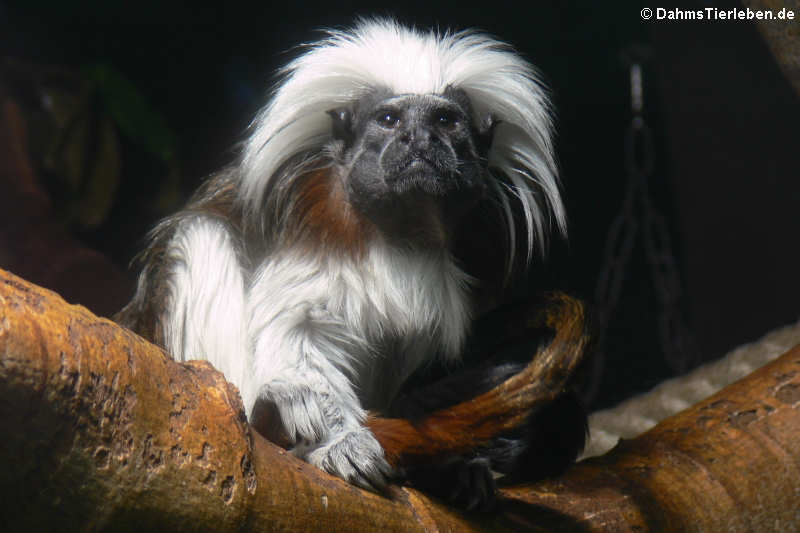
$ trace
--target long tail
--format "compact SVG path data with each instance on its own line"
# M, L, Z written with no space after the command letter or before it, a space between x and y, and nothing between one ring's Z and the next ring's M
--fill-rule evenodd
M366 423L385 450L389 462L395 467L418 466L425 464L435 464L443 458L465 453L490 443L494 437L509 432L522 425L535 412L553 401L564 392L566 384L582 360L588 342L584 306L581 302L562 293L548 293L541 306L505 321L505 337L519 337L535 329L539 330L543 327L553 331L554 335L550 343L538 349L532 359L522 370L491 389L471 399L446 408L439 409L417 420L371 417Z

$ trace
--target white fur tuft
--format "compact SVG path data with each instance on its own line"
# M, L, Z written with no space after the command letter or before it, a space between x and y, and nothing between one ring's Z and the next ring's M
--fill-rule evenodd
M327 111L355 101L368 91L385 88L397 94L439 94L452 87L464 90L469 96L478 120L490 115L500 122L489 155L489 166L507 177L512 187L504 192L517 197L521 203L526 223L529 258L536 242L542 248L550 214L561 231L565 229L565 215L560 196L551 137L552 123L548 99L535 69L506 45L486 35L470 31L455 33L420 32L386 19L361 20L352 31L329 31L327 38L309 46L307 51L288 65L283 72L285 78L268 105L254 121L254 132L244 150L241 198L250 213L257 213L263 204L266 191L273 187L278 169L310 154L319 153L331 139L331 124ZM510 232L514 227L509 206L502 199Z
M245 283L233 241L225 225L209 218L182 221L167 249L168 260L172 265L170 295L164 317L165 348L179 361L207 359L244 393L247 389L243 386L249 375L247 368L249 350L245 327Z

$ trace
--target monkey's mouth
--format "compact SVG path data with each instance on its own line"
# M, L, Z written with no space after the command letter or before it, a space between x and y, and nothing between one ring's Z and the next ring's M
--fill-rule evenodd
M424 154L415 153L403 158L393 164L398 174L409 171L426 171L430 173L433 173L441 171L441 164L437 161L428 157Z
M457 185L457 176L438 162L422 156L410 158L396 166L395 172L389 173L386 181L397 193L416 192L421 192L438 196L444 194Z

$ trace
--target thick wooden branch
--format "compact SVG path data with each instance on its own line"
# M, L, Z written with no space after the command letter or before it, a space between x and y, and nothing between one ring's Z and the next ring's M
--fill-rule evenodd
M559 480L505 489L497 513L463 515L410 489L394 488L390 499L359 490L298 460L251 431L245 420L238 392L214 369L202 362L176 363L154 346L126 330L17 277L0 270L0 531L168 530L173 531L553 531L792 531L800 521L800 445L800 349L795 349L767 367L603 457L577 465Z
M442 507L429 509L427 499L397 488L395 501L357 489L301 461L249 430L238 393L212 366L202 362L176 363L158 348L108 320L96 317L82 307L68 305L57 295L0 270L0 492L0 529L4 531L102 530L237 531L421 531L439 524L468 532L466 521Z
M606 455L579 463L558 480L543 482L531 487L507 490L508 496L554 513L551 525L562 527L566 520L575 525L570 531L627 532L631 531L722 532L800 531L800 345L779 358L707 399L666 420L639 437L623 442ZM532 521L537 517L534 513L526 516Z

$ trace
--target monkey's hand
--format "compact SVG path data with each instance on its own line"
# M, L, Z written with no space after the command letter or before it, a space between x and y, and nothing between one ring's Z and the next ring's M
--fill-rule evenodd
M251 425L270 440L290 449L295 455L328 472L362 488L378 492L385 489L387 482L393 475L393 470L385 458L384 451L370 430L362 425L366 415L351 390L335 390L335 385L317 373L297 373L295 379L272 380L260 387L257 400L252 410Z
M347 430L332 434L324 443L306 455L306 461L357 486L377 492L385 491L387 480L393 476L393 470L385 458L384 451L370 430L363 426L355 429Z

